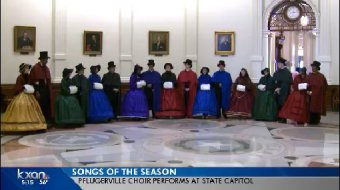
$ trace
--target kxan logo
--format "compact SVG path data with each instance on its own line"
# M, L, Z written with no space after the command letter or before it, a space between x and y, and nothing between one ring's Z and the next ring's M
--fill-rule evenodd
M36 183L41 185L45 185L48 181L49 177L45 172L39 171L41 172L33 171L21 171L19 168L17 171L17 176L18 180L21 180L23 186L24 185L34 185Z

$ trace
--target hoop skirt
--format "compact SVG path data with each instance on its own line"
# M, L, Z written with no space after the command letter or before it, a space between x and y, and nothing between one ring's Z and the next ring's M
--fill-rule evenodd
M55 106L55 122L58 124L81 124L85 123L85 119L83 114L83 110L82 110L78 101L75 96L59 95L58 95L56 99Z
M159 118L171 117L172 118L183 118L185 115L184 109L184 105L182 101L180 101L179 94L177 89L162 89L161 94L161 111L155 113L155 116Z
M122 108L121 113L121 117L141 118L148 118L149 114L148 105L146 97L143 90L141 89L132 89L127 92L123 100Z
M35 98L33 94L27 94L23 92L14 97L14 98L7 108L6 111L1 119L1 131L4 132L31 131L42 130L47 128L46 122L38 102Z

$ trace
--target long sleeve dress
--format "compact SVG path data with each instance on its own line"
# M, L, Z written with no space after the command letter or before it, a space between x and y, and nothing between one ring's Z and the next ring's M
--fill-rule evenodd
M270 75L268 76L263 76L260 80L258 84L259 85L265 85L265 90L263 91L257 89L257 91L253 108L252 113L252 118L256 120L276 121L278 109L274 94L274 85L275 85L274 81Z
M212 116L217 116L217 105L216 96L213 88L212 87L212 79L210 75L206 74L207 75L201 75L198 79L198 85L197 92L193 109L193 116L199 116L203 115ZM203 90L201 89L201 85L205 85L208 84L211 86L210 90Z
M172 82L173 86L173 88L172 89L168 89L162 88L161 91L161 106L160 111L155 113L156 117L159 118L180 118L184 117L185 113L184 112L184 106L183 101L181 101L178 89L176 87L176 75L170 71L167 71L162 74L161 79L161 86L163 87L164 83L167 82Z
M107 121L110 119L114 117L113 110L109 101L103 89L94 89L94 83L101 83L101 79L99 75L97 74L92 74L89 76L90 88L89 100L88 109L88 121L91 122L102 122Z
M59 94L56 98L55 105L55 122L58 124L81 124L85 123L85 118L82 110L78 101L76 97L77 96L72 94L71 95L69 87L74 84L72 84L72 80L69 78L63 78L61 82L61 89Z
M281 118L290 119L299 123L307 123L309 118L309 106L308 99L307 90L299 90L298 87L299 83L308 83L307 78L308 77L303 77L299 74L294 78L293 85L293 90L294 90L288 97L285 103L281 109L279 113L279 117Z
M140 118L145 119L149 117L149 114L147 100L144 92L142 88L137 88L137 82L143 80L141 76L141 75L132 74L130 78L130 87L129 91L125 94L122 105L121 113L121 117L130 118Z
M34 131L38 130L42 130L47 128L46 122L42 111L38 102L33 94L28 94L24 92L24 84L28 84L29 78L27 74L22 74L17 77L15 88L15 93L16 95L8 106L5 113L1 119L1 131L4 132Z
M230 108L226 113L228 117L250 117L251 115L253 105L252 84L252 83L249 77L243 77L239 76L236 80L233 87L233 91ZM239 91L237 91L237 85L241 85L245 86L246 90L245 92Z

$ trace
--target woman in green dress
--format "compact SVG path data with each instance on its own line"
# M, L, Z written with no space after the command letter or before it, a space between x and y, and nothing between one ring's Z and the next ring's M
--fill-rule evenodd
M72 81L70 77L72 72L73 72L73 69L69 69L65 68L63 71L63 78L61 82L61 89L59 94L56 99L55 104L55 122L58 124L81 124L85 123L85 118L83 114L83 112L75 95L77 93L78 89L77 87L72 84Z
M274 91L275 82L271 76L270 77L270 72L268 68L266 68L261 71L262 76L257 86L257 91L254 106L253 105L252 115L253 119L257 120L276 121L277 117L277 109L278 111L277 105L275 100Z

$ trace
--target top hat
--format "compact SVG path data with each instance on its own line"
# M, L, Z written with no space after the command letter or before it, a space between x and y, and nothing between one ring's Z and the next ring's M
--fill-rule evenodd
M266 70L269 74L270 72L269 68L263 68L265 69L261 70L261 74L264 75L265 73Z
M220 60L217 66L219 67L221 65L225 66L225 61L224 60Z
M192 67L192 60L188 59L187 59L182 63L187 64L191 67Z
M155 63L153 59L151 59L149 60L148 61L147 65L153 65L154 67Z
M171 69L173 69L173 65L170 63L165 63L164 68L165 70L166 68L166 66L170 66Z
M30 64L22 63L21 63L19 67L19 72L23 72L26 67L28 67L30 70L32 66Z
M108 61L108 69L113 68L111 67L116 67L116 64L115 66L114 61L110 61L109 63Z
M287 60L283 58L280 57L277 61L279 63L281 63L285 65L286 67L287 63Z
M310 65L313 66L314 66L318 68L319 71L320 69L320 65L322 64L318 61L312 61L314 62Z
M208 67L202 67L200 73L203 74L203 70L206 69L207 70L207 74L208 74L210 70L209 69Z
M47 59L51 58L48 56L48 52L46 51L42 51L41 50L40 55L38 59L41 59L39 60L43 59Z
M80 70L85 69L86 69L82 64L81 62L80 65L79 63L76 67L75 65L76 71L77 74Z
M64 68L64 69L62 73L63 77L65 77L69 74L73 72L73 69Z

